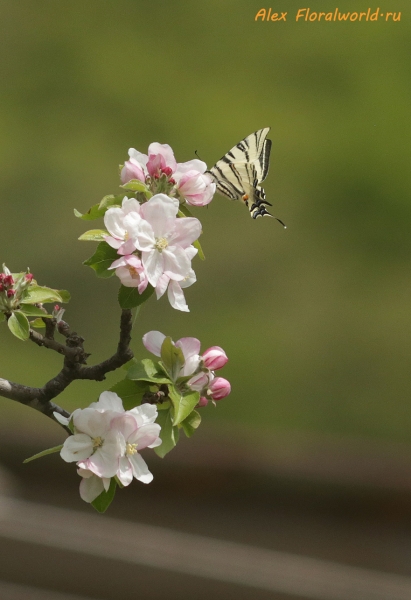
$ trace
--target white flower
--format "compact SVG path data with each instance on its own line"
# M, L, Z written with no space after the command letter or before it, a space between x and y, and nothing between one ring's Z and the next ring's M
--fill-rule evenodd
M174 343L175 346L181 349L185 360L184 364L180 371L179 377L191 375L197 370L201 362L201 358L199 354L200 350L200 342L197 338L189 337L179 339L180 340ZM142 340L145 347L153 354L159 357L161 356L161 348L166 336L158 331L150 331L143 336Z
M153 477L139 451L147 447L152 448L159 446L162 442L159 437L160 429L159 424L146 422L147 414L143 406L142 406L127 412L123 415L114 419L112 423L113 429L117 430L122 437L123 441L123 452L120 458L116 475L122 484L126 486L131 483L133 477L145 483L150 483ZM156 415L158 410L154 407Z
M104 223L110 235L105 237L105 241L112 247L115 248L120 255L130 255L136 250L127 227L126 217L131 213L139 214L140 210L140 204L136 199L124 197L122 204L122 207L113 207L108 209L104 216Z
M179 205L178 200L158 193L140 207L140 215L134 212L124 217L124 223L136 248L142 252L142 260L149 283L155 287L163 274L176 281L182 281L189 275L191 267L191 261L185 250L201 235L201 225L197 218L176 218Z
M100 412L91 407L84 409L79 409L73 412L72 419L75 430L75 434L67 438L60 453L62 458L67 462L77 462L80 467L90 470L96 475L107 478L114 476L117 470L118 460L122 452L122 441L117 431L110 429L111 422L113 415L112 411Z

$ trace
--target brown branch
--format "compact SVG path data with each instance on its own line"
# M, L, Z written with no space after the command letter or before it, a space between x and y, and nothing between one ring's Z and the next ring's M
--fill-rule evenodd
M85 379L99 381L105 380L105 374L122 366L133 358L133 353L129 346L131 341L132 319L131 310L123 309L121 314L119 343L116 352L109 358L94 366L85 366L89 354L85 353L83 346L84 339L75 332L71 332L68 325L62 321L57 326L58 330L67 338L65 346L51 338L43 336L34 331L30 330L30 339L38 345L55 350L65 356L64 365L61 371L41 388L30 387L8 381L0 378L0 395L23 404L41 412L54 420L53 411L68 417L69 413L51 401L70 385L74 380ZM47 332L51 335L51 327Z

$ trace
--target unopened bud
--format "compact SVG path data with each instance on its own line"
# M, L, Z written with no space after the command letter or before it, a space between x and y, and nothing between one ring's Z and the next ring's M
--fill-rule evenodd
M203 396L202 396L199 401L197 406L199 407L203 407L207 406L208 402L209 402L207 398Z
M7 292L7 297L9 297L9 298L14 296L16 292L14 289L8 289Z
M208 388L207 393L214 400L218 400L222 399L230 394L231 390L231 386L229 382L225 379L220 377L216 377L216 378L212 380Z
M224 351L221 347L215 346L211 347L205 351L202 357L205 365L208 369L213 370L217 370L223 367L227 363L228 359Z

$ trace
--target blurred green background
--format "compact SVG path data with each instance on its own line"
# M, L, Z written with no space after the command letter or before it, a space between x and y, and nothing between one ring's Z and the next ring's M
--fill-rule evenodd
M184 336L200 337L203 347L222 345L231 360L221 374L232 381L232 397L203 411L204 425L248 429L269 442L277 433L326 434L408 442L411 430L410 391L411 314L410 101L411 93L409 4L403 0L380 2L381 10L402 11L401 22L295 23L294 16L301 2L272 2L273 10L288 11L287 23L254 22L261 3L249 0L152 2L141 0L8 1L0 2L0 131L1 259L15 272L29 266L40 284L69 289L73 296L65 318L84 337L93 362L107 357L117 345L119 312L116 300L118 280L97 280L92 270L80 264L94 252L94 245L76 239L89 226L73 217L73 207L81 211L118 189L118 165L126 160L129 146L146 153L149 142L170 143L179 163L194 158L195 149L210 166L248 133L270 125L273 144L270 173L264 187L275 213L288 224L287 231L271 219L251 220L242 205L217 196L208 208L195 211L202 222L206 262L194 261L199 282L185 292L191 313L173 311L166 300L148 302L141 313L134 334L133 347L137 357L144 357L141 335L155 328L177 339ZM0 334L0 377L39 387L61 367L59 356L11 337L3 324ZM115 374L106 383L76 382L59 399L67 409L86 405L117 379ZM33 419L40 431L56 426L41 416L0 397L3 423ZM345 0L342 11L368 10L364 2ZM337 3L323 0L310 10L334 10Z

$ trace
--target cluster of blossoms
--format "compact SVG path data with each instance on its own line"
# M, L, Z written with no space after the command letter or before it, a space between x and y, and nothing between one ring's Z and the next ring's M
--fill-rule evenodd
M209 400L216 401L223 399L231 393L231 386L229 381L221 377L216 377L214 371L220 369L227 363L228 359L226 354L223 349L217 346L210 347L200 356L200 342L197 338L187 337L181 339L174 343L175 346L181 349L184 357L184 363L179 375L181 377L192 377L185 383L189 388L200 393L200 398L198 406L203 407L207 405ZM158 331L151 331L143 336L143 343L147 350L156 356L161 357L161 348L166 336Z
M87 502L93 502L104 490L108 491L112 476L122 485L127 487L134 478L145 483L150 483L153 477L139 452L145 448L154 448L163 443L159 437L160 425L156 424L157 408L150 404L143 404L128 411L124 410L121 398L115 393L107 391L101 394L98 402L92 403L88 408L75 410L68 419L54 412L55 418L62 424L72 429L73 433L66 440L60 453L65 462L77 462L78 473L82 478L80 485L80 497Z
M167 291L170 303L173 308L183 311L189 310L184 297L183 288L191 286L197 279L191 266L191 262L198 250L192 245L201 234L201 223L194 217L177 218L180 204L185 202L197 206L204 206L212 200L216 187L209 176L205 172L208 166L199 159L177 164L171 147L165 144L154 143L149 146L148 155L143 154L134 149L129 150L130 160L126 162L121 171L121 179L124 184L134 181L142 182L153 196L141 205L137 199L125 197L121 206L109 208L105 214L104 221L109 235L104 239L121 257L110 265L125 287L137 287L139 294L143 293L149 284L154 288L158 299Z
M129 160L125 162L121 172L121 180L124 185L134 179L149 185L154 191L166 191L170 196L175 196L193 206L204 206L210 203L216 191L216 186L206 171L208 166L203 161L195 159L184 163L177 163L172 148L167 144L151 143L148 149L148 155L141 153L133 148L129 149Z
M154 287L158 299L168 290L168 297L172 307L182 311L189 311L182 289L191 285L197 280L191 265L191 261L198 251L192 244L201 235L201 222L193 217L177 218L179 203L177 199L161 194L157 194L141 205L136 199L125 197L121 206L108 209L104 217L105 225L110 235L106 236L105 240L121 257L112 263L110 269L116 269L116 273L125 287L136 287L141 295L149 284Z
M9 312L19 306L22 296L24 292L33 280L33 275L29 272L25 273L21 273L13 277L13 276L7 267L3 263L3 271L0 275L0 311L5 312Z

